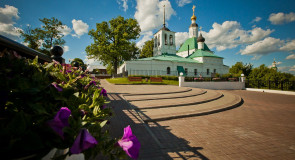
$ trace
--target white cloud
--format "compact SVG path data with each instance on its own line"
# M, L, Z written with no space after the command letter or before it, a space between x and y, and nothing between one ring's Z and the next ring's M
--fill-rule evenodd
M165 7L166 21L170 19L172 15L175 15L176 13L172 7L170 1L168 0L158 1L160 0L137 0L137 2L136 11L134 16L135 18L138 22L141 28L142 33L143 32L150 31L154 29L158 29L163 23L163 14L164 8L163 10L163 5L165 5Z
M123 8L125 12L126 12L128 8L128 3L127 5L128 0L117 0L117 2L120 6L121 4Z
M13 6L5 5L5 8L0 8L0 23L10 24L14 24L14 19L19 19L18 13L18 9Z
M91 58L90 58L87 56L85 56L84 63L88 65L87 69L90 71L92 71L94 69L106 69L106 68L101 61Z
M86 33L88 33L88 30L89 26L86 22L85 24L82 20L78 20L74 19L72 20L73 28L74 32L75 30L75 34L72 35L75 36L79 38L81 38L79 37Z
M241 50L241 54L244 55L254 55L254 57L260 58L261 55L264 55L275 52L280 51L279 47L283 46L284 42L283 40L277 39L272 37L268 37L261 41L259 41L253 44L249 45L243 50Z
M221 24L216 23L216 22L212 25L212 29L211 29L207 32L202 31L203 36L206 38L206 43L210 48L214 48L214 47L219 51L223 50L237 47L238 45L245 44L249 44L254 43L270 35L274 30L269 30L271 29L264 30L258 27L254 28L251 30L243 30L240 24L236 21L226 21Z
M175 37L176 47L180 47L181 44L185 42L185 40L189 38L189 33L187 32L176 32Z
M192 2L192 0L176 0L176 2L179 7L183 7L183 6Z
M69 35L71 32L73 30L66 25L61 26L64 28L60 28L57 30L61 31L61 34L65 36Z
M293 41L287 42L282 48L281 46L280 50L287 51L291 51L295 50L295 40L291 40Z
M20 18L18 15L18 9L13 6L5 5L5 7L3 8L0 7L0 34L9 38L14 39L12 40L16 40L19 38L20 34L20 32L18 32L22 30L23 29L14 26L16 20Z
M295 65L293 66L286 66L278 67L278 70L282 72L287 72L288 73L295 74Z
M64 53L69 51L69 46L63 46Z
M141 41L140 39L136 44L137 47L142 48L145 42L152 39L153 35L153 32L151 31L147 31L149 32L143 32L141 33L142 35Z
M281 12L277 13L273 13L270 15L268 20L273 24L276 25L283 24L295 21L295 13L293 12L288 13L290 14L286 14L284 13Z
M287 55L286 59L295 59L295 54L292 54L288 56Z
M262 19L261 17L257 17L251 21L251 23L258 22Z

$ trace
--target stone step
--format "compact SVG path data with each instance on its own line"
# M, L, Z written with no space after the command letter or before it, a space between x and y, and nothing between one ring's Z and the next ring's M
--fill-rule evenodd
M171 94L167 94L151 95L145 95L129 96L125 96L125 97L129 102L134 101L140 101L155 100L172 99L183 98L188 97L192 97L204 94L208 91L204 90L195 88L194 87L191 91L178 93Z
M220 98L224 95L223 94L219 92L211 90L206 90L208 91L204 94L199 95L197 96L180 98L168 99L149 100L145 101L132 101L130 102L135 108L140 109L162 108L176 107L181 106L193 105L198 104L209 102ZM126 100L128 100L127 97Z
M175 107L163 108L158 108L142 109L138 110L138 112L141 117L145 122L156 121L161 121L180 118L197 116L210 114L219 112L231 109L240 106L243 102L242 98L239 96L232 94L224 92L223 94L224 96L220 99L205 103L194 105L188 105Z
M141 87L140 92L142 92L138 94L136 93L129 93L121 94L126 97L135 96L139 96L154 95L170 94L182 93L189 92L193 90L190 88L177 88L177 90L175 90L175 88L170 89L174 91L165 92L161 92L164 91L160 89L164 89L163 86L164 85L159 85L159 87L158 88L154 87L157 85L154 86L150 86L150 88L154 88L154 92L153 92L141 93L143 92L145 91L143 87L142 89Z

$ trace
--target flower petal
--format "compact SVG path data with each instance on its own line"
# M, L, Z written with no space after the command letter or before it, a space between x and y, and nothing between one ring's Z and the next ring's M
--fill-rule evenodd
M85 129L82 129L75 140L73 145L70 150L72 154L78 154L87 149L90 148L94 147L97 143L96 139Z

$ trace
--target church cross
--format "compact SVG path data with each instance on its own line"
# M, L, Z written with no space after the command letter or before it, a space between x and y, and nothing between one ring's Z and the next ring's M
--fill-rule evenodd
M193 14L194 16L195 8L196 8L194 4L192 10L193 8Z
M163 24L165 28L165 5L163 5L164 9L164 15Z

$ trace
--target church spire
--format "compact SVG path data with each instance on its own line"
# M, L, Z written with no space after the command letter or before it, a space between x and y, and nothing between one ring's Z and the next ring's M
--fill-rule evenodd
M196 8L194 4L192 8L193 12L193 16L191 18L191 24L189 28L189 36L190 38L195 37L197 38L198 36L198 25L196 23L196 19L197 19L195 15L194 16L195 8Z
M163 22L163 27L165 27L165 5L163 5L164 9L164 13Z

